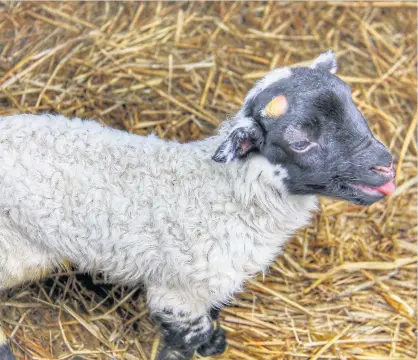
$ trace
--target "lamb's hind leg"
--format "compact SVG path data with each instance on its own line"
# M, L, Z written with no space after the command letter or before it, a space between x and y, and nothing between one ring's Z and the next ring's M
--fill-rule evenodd
M34 245L30 244L26 239L19 238L17 233L15 237L9 236L4 236L4 232L0 224L0 290L14 286L28 281L39 280L42 276L46 274L58 263L53 255L48 253L44 250L38 248Z
M15 358L12 354L9 347L7 342L7 338L3 330L0 327L0 359L3 360L15 360Z
M54 264L53 257L42 250L31 244L18 232L8 227L7 224L2 223L0 217L0 291L26 281L39 279L47 269L51 268ZM7 344L7 338L0 326L0 360L15 360Z

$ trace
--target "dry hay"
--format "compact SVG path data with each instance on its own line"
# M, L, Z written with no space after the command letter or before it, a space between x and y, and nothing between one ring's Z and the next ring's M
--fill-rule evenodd
M416 138L416 3L387 2L371 3L200 3L15 3L4 3L0 11L0 114L54 112L93 119L140 134L154 132L163 137L185 141L208 136L219 121L238 109L247 90L265 72L279 65L299 63L312 59L328 48L333 48L339 59L341 76L352 86L354 99L380 139L391 148L396 157L398 189L392 198L367 208L358 207L341 201L322 200L322 213L316 214L310 227L300 232L276 261L266 277L251 281L235 303L223 312L222 323L229 336L229 349L222 359L412 359L416 357L416 215L417 151ZM159 334L149 319L143 297L128 289L112 288L106 301L101 302L71 274L66 277L50 276L47 282L27 285L2 295L1 322L6 328L18 359L71 359L77 354L86 359L154 359Z

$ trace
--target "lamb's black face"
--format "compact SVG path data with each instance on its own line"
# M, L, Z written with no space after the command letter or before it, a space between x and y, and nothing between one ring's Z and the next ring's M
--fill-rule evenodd
M352 101L350 88L341 80L329 72L305 68L292 69L292 75L286 79L281 80L279 86L273 85L258 95L249 106L251 116L265 129L264 144L260 150L272 164L281 164L287 171L286 186L292 194L318 194L341 198L360 204L369 204L381 199L384 195L392 190L392 185L382 186L393 180L392 155L381 143L374 138L363 117ZM280 95L284 96L288 103L286 113L278 117L270 116L262 111L272 99Z
M391 153L374 137L362 115L353 103L350 88L341 80L326 68L296 68L291 70L291 74L269 85L247 100L242 110L246 119L251 119L259 126L259 131L252 129L249 137L252 147L245 142L238 151L244 155L250 148L260 152L273 164L280 164L287 172L285 183L288 191L293 194L317 194L344 199L359 204L372 204L394 191L394 172ZM278 110L271 107L272 99L278 100Z

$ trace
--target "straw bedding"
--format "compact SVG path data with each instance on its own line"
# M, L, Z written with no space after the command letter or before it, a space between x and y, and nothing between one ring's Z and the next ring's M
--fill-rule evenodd
M332 47L338 57L341 77L351 85L356 103L368 119L375 134L393 150L397 165L397 191L391 198L366 208L328 199L321 199L321 211L314 215L311 226L299 232L276 261L266 277L253 280L235 302L223 312L222 323L229 336L229 348L221 359L351 359L372 360L416 358L416 284L417 238L416 221L417 147L415 135L417 118L416 99L417 33L416 4L406 2L280 3L274 2L154 3L89 2L85 3L9 2L0 6L0 115L28 112L35 113L50 112L93 119L138 134L154 132L162 137L186 141L207 137L221 120L238 109L247 90L267 71L278 66L305 62L315 58L320 52ZM96 294L88 284L90 280L66 268L36 284L28 284L0 295L0 322L6 329L18 359L154 359L159 342L157 330L150 320L140 289L109 287Z

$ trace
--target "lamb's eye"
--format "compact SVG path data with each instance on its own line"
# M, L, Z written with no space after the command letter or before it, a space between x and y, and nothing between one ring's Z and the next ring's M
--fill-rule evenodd
M310 146L311 144L309 141L305 140L304 141L300 141L293 143L290 145L292 149L298 152L302 152L307 150Z

